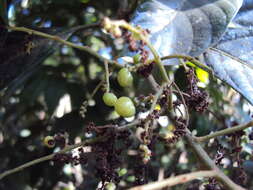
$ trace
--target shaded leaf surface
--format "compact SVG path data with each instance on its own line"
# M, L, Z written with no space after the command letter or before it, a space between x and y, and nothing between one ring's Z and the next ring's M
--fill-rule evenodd
M132 23L151 30L151 41L159 52L161 57L172 54L183 54L193 56L198 56L205 52L206 64L212 68L216 76L226 82L248 99L253 105L253 83L252 79L253 69L253 18L253 1L249 0L219 0L197 1L192 0L182 1L174 0L170 1L160 0L147 1L140 5L132 19ZM216 47L219 51L237 58L242 61L237 61L228 56L208 49L210 47ZM175 62L170 61L165 64L175 64Z
M2 89L8 85L13 89L18 85L22 84L26 79L38 69L39 64L43 62L50 54L52 54L55 49L59 47L59 43L55 41L50 40L36 36L30 35L26 33L22 32L8 32L5 28L1 32L1 38L3 39L0 43L0 55L1 59L0 68L0 89ZM63 32L56 31L55 29L38 29L44 32L57 35L63 38L63 39L67 39L76 29L71 29L67 31ZM8 84L13 81L10 85Z
M229 26L225 34L222 38L219 43L215 48L230 55L240 59L242 62L231 58L219 53L209 49L205 55L207 64L212 67L216 75L221 79L226 82L239 92L244 96L253 104L253 47L253 1L245 1L243 6L233 21Z
M242 3L242 0L209 0L205 1L187 0L172 0L168 1L164 0L153 0L151 1L147 1L139 6L132 20L132 23L148 29L151 31L151 41L159 52L161 56L177 53L186 54L193 56L197 56L204 52L209 47L217 43L224 32L227 26L239 9Z
M5 0L0 0L0 25L7 24L7 1Z

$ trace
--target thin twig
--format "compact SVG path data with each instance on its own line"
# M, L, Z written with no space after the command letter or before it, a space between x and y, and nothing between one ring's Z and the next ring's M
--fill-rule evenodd
M206 152L201 146L194 138L189 130L187 130L186 139L190 147L191 147L198 157L199 161L204 164L207 168L207 169L214 170L217 172L217 177L216 177L226 188L224 189L235 190L247 190L236 184L221 171L215 164L211 159Z
M89 98L90 99L92 99L98 91L103 85L105 81L103 80L101 80L92 92Z
M168 83L170 80L168 76L167 72L161 59L157 52L151 43L147 40L146 41L147 45L150 49L154 56L154 61L157 63L160 70L162 76L164 80L164 81Z
M170 87L172 83L168 83L170 84L165 84L160 87L156 93L151 106L149 112L149 114L153 114L151 113L153 112L160 97L163 93L164 89L165 88Z
M151 85L153 90L156 91L158 91L160 87L160 86L156 81L152 74L151 73L148 77L148 80Z
M118 126L120 125L114 124L116 125L111 124L100 126L96 126L97 129L102 129L111 128L115 130L117 132L119 132L127 130L132 127L139 124L141 121L140 119L137 119L135 120L130 123L128 123L124 125Z
M196 59L190 56L177 54L172 54L174 55L165 56L161 58L161 60L174 59L174 58L179 59L183 59L188 61L192 63L196 66L202 69L211 74L213 74L213 71L207 66L203 64Z
M218 131L202 137L195 137L195 140L198 142L204 142L217 137L222 136L233 133L239 131L240 131L253 126L253 121L252 121L248 122L248 123L236 126L233 126L233 127Z
M175 90L171 91L178 94L181 94L188 97L192 97L190 95L186 93L181 91L180 93L177 91L179 90Z
M88 105L88 100L92 100L93 98L101 87L102 87L105 81L105 79L102 79L96 86L92 92L91 95L88 95L88 99L85 99L82 103L80 107L79 113L82 118L84 119L86 116L87 109L89 104Z
M176 185L185 183L191 181L195 179L206 177L214 177L217 175L216 171L209 170L211 171L202 171L194 172L186 174L180 175L163 180L151 183L144 185L134 187L129 189L130 190L158 190L166 187L170 187Z
M176 83L174 81L173 84L179 94L181 98L181 100L185 108L186 118L186 126L190 125L189 124L189 119L190 119L188 107L187 108L186 102L184 98L183 94Z
M115 61L114 60L110 60L102 56L96 52L91 49L90 47L78 45L74 43L67 41L58 36L54 35L52 35L42 32L27 28L23 27L17 27L9 26L8 29L15 31L25 32L31 35L35 35L38 36L52 40L56 41L60 43L68 46L71 47L84 51L90 54L98 59L103 62L106 61L111 64L113 64L118 67L122 67L122 65L121 65Z
M137 119L133 121L132 122L121 126L117 126L117 128L115 128L117 132L128 130L128 129L137 125L141 123L141 120L139 119Z
M107 84L106 89L107 94L110 90L110 86L109 75L110 75L108 66L108 62L105 61L104 63L105 69L105 76L106 86Z
M159 99L163 93L164 92L164 88L168 87L169 86L170 87L172 83L168 84L170 85L165 84L163 85L162 86L156 93L153 100L152 104L150 108L149 112L150 116L154 111ZM148 119L149 120L145 120L144 127L146 134L148 134L149 129L150 125L152 122L152 120Z
M83 25L73 27L74 32L73 33L73 34L78 32L81 31L88 29L95 28L99 28L101 25L101 23L99 22L95 23L94 23Z
M83 142L69 146L66 147L60 151L56 153L51 154L28 162L15 168L8 170L0 174L0 180L7 176L20 171L24 169L32 166L39 163L53 159L56 154L60 154L68 152L72 150L81 146L83 146L95 143L101 141L105 140L107 138L105 137L98 137L96 138L87 140Z

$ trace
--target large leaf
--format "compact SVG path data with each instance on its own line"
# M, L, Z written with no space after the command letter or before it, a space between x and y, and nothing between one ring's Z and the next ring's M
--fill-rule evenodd
M251 67L247 65L237 61L218 52L211 50L209 50L205 55L207 65L210 66L213 70L215 75L227 83L244 96L253 104L253 71Z
M189 0L152 0L145 2L139 6L132 20L133 24L138 25L151 31L151 41L161 56L173 54L183 54L193 56L198 56L205 52L206 64L212 68L216 76L226 82L243 95L253 104L253 82L252 78L253 70L253 10L253 0L208 0L203 1ZM175 64L175 62L170 61L165 64ZM214 46L218 51L211 49L207 49Z
M193 56L198 56L206 50L207 48L216 44L226 29L228 24L235 15L241 6L243 0L208 0L202 1L198 0L152 0L145 2L139 6L132 20L132 23L138 25L151 31L151 41L156 49L158 50L161 56L177 53L186 54Z
M211 67L212 67L216 75L221 79L226 82L239 92L244 96L253 104L253 40L253 1L245 1L241 9L233 21L229 26L225 34L222 38L219 43L215 48L220 51L215 51L212 49L207 51L206 55L205 53L206 63ZM230 57L226 56L227 53Z

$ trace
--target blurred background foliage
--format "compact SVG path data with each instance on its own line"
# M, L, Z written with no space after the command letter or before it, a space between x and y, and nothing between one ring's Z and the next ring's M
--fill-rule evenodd
M109 123L112 117L112 110L104 105L101 98L103 90L101 90L90 100L91 93L104 77L104 69L103 64L87 53L59 44L48 45L49 43L39 48L48 48L47 54L38 54L33 62L39 62L40 68L33 71L29 79L14 88L14 93L1 99L0 116L0 172L1 172L52 152L42 144L43 137L62 131L68 131L72 143L77 141L84 136L84 130L87 124L92 121L98 125ZM0 7L1 23L8 21L10 25L23 26L30 28L42 28L46 31L68 29L75 26L91 24L99 22L102 17L106 16L116 19L121 18L128 19L136 5L137 1L125 0L28 0L3 1ZM199 85L209 93L210 106L207 112L201 114L191 111L190 129L200 136L229 127L234 123L243 123L250 120L252 108L240 95L220 81L201 70L196 69L196 73L200 81ZM0 181L0 189L16 190L45 189L65 190L78 189L95 189L99 181L94 175L92 165L87 166L53 165L49 161L34 166L23 171L7 177ZM196 170L198 169L197 161L191 153L185 151L186 147L181 141L168 147L159 142L155 144L152 160L145 168L145 175L148 181ZM69 40L75 43L87 46L109 58L117 58L124 44L122 39L114 39L98 27L91 28L74 34ZM122 168L127 169L118 188L123 189L134 184L134 173L135 153L138 146L133 144L125 155ZM117 85L115 73L111 77L111 87L118 96L127 95L134 97L142 94L146 95L151 92L142 88L144 79L139 76L135 75L135 87L126 90ZM243 150L241 154L242 159L249 160L244 163L247 169L249 179L252 177L252 146L246 134L243 139ZM230 150L232 146L229 137L222 137L209 143L205 148L213 159L217 151L217 144L220 144ZM168 71L183 91L186 87L184 69L176 67L168 67ZM236 168L233 164L234 160L229 156L225 156L226 160L224 169L226 173L236 180ZM178 186L172 189L197 189L203 182L197 180L193 182ZM84 120L79 115L79 110L83 101L88 99L90 104ZM246 187L253 188L252 179L248 181ZM26 62L21 62L21 68L28 66ZM124 122L123 118L112 122ZM5 59L2 52L0 61ZM14 34L22 38L24 34ZM15 54L11 49L4 49ZM8 48L15 47L15 39L13 45ZM0 38L5 39L8 35ZM248 130L247 135L252 131Z

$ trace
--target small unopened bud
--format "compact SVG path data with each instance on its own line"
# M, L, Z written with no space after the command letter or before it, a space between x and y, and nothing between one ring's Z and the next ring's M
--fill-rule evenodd
M141 155L143 163L146 164L150 161L152 154L151 150L149 149L147 145L141 144L139 147L139 148L142 152Z
M122 32L120 28L121 27L116 26L113 30L113 35L117 38L118 38L122 36Z
M116 189L116 185L113 183L111 182L106 185L106 190L115 190Z
M150 160L150 156L144 156L142 160L144 164L147 164Z
M140 150L146 153L147 151L148 153L149 149L147 145L141 144L139 147Z
M48 147L49 148L53 148L55 145L55 141L53 136L46 136L43 141L44 145Z
M112 24L110 19L107 17L105 17L102 22L102 25L104 29L108 31L112 28Z
M166 132L160 133L160 135L162 138L166 140L173 139L175 136L173 132L168 131Z

